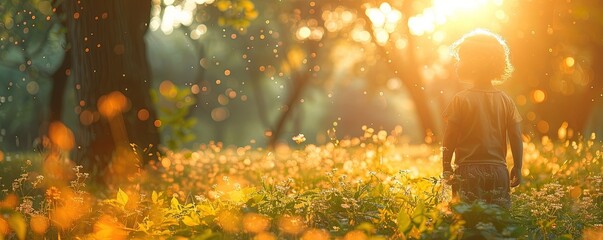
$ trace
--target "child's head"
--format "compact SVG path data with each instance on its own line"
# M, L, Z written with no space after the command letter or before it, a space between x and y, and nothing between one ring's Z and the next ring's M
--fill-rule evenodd
M457 61L457 73L462 80L473 81L490 81L494 84L499 84L508 79L513 71L513 67L510 62L509 57L509 48L505 41L498 35L485 30L478 29L466 34L454 43L451 47L452 53Z

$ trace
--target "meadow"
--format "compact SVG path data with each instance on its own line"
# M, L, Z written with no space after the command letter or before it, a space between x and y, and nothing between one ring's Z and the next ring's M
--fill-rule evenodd
M50 150L43 153L5 154L0 158L2 190L0 194L0 239L311 239L599 239L603 239L603 168L602 143L593 136L572 140L544 138L540 139L524 139L523 183L512 191L513 204L510 211L483 203L463 203L452 198L449 186L441 182L441 162L439 146L403 144L400 127L390 132L363 127L364 135L356 138L334 139L323 145L305 144L303 136L295 136L296 146L282 145L271 150L251 147L226 147L218 143L210 143L193 150L166 151L157 162L151 162L128 175L117 181L106 188L95 187L90 175L71 162L64 153Z

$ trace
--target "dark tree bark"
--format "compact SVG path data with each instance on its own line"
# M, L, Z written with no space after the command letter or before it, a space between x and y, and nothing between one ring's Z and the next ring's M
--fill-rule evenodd
M65 55L60 67L53 73L52 77L53 83L50 95L50 116L49 118L50 122L58 121L62 121L63 111L63 102L65 90L68 80L69 75L68 71L71 64L71 53L68 49L65 53Z
M95 116L91 122L81 121L76 134L77 147L76 162L100 178L104 178L112 170L107 166L114 166L121 161L131 161L134 159L119 159L119 151L131 150L130 143L134 144L139 152L136 156L145 160L152 158L160 141L157 129L154 125L156 114L150 96L151 77L147 59L144 38L150 17L151 2L147 0L85 0L79 1L69 0L64 2L68 25L68 39L71 44L72 74L76 82L76 90L82 115L87 110ZM126 107L113 117L99 114L99 99L111 93L119 93L110 95L114 97L122 94L127 100Z
M293 112L293 110L298 104L300 99L310 80L311 72L307 69L303 72L295 72L292 81L293 85L290 89L290 94L282 112L278 119L275 127L269 142L269 147L274 147L277 143L280 136L281 136L285 126L285 124L288 119Z

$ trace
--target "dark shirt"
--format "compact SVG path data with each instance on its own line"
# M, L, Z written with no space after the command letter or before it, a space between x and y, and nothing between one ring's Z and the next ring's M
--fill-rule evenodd
M507 142L507 129L517 123L523 121L515 105L510 97L500 90L487 90L469 89L462 91L455 95L443 114L445 120L457 127L459 132L455 151L455 164L460 166L467 164L493 164L506 166Z

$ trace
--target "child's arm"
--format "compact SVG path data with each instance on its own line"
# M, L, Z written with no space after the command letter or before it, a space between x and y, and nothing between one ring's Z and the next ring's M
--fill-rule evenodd
M523 159L523 144L521 138L521 130L520 123L514 123L514 125L509 127L508 131L509 135L509 140L511 148L513 159L514 165L512 169L510 174L511 182L511 187L515 187L519 185L521 181L521 171Z
M443 175L446 180L452 175L452 167L451 165L452 157L456 147L458 136L458 126L452 122L447 121L446 128L444 134L442 145L443 145L442 149L443 159Z

